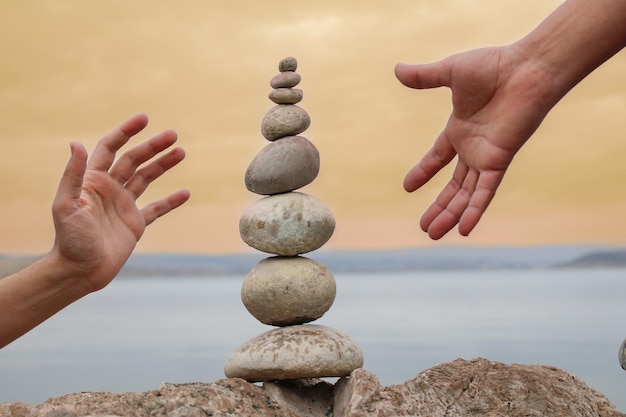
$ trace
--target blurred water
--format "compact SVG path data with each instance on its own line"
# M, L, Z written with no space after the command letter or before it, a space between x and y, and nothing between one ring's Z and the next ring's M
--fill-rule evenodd
M626 411L626 374L618 365L617 350L626 333L626 270L508 270L502 271L336 274L338 293L332 309L316 323L334 327L353 336L364 351L366 369L376 374L384 385L402 382L432 366L458 358L482 357L503 362L553 365L574 374L609 397L622 411ZM224 361L239 345L271 327L260 324L248 314L240 300L239 293L243 277L196 278L174 279L118 279L103 291L89 296L68 308L19 340L0 351L0 402L40 403L53 396L82 391L145 391L157 388L163 382L208 382L223 378Z

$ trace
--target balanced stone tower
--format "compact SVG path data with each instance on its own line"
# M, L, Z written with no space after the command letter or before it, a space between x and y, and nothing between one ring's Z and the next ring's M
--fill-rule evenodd
M246 308L259 322L277 327L251 339L236 350L226 361L225 376L242 378L252 382L346 376L363 365L363 354L356 342L344 333L329 327L309 323L322 317L332 306L336 293L336 281L330 270L321 263L300 255L321 248L332 236L335 226L335 220L330 210L317 199L305 193L295 191L311 183L319 173L320 161L318 149L306 138L300 135L310 126L310 118L306 111L297 105L303 98L302 90L293 88L299 84L301 77L296 71L297 63L296 58L288 57L279 62L279 73L269 82L272 88L269 97L276 105L266 113L261 126L262 135L270 142L253 159L245 174L245 183L248 190L264 197L249 206L241 216L239 225L241 238L250 246L260 251L275 255L262 260L249 272L242 285L241 298Z

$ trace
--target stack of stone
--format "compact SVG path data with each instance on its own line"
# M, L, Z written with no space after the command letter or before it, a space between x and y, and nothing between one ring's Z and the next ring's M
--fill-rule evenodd
M307 324L321 317L329 310L335 299L336 287L334 276L326 266L314 260L299 255L316 250L325 244L334 232L335 220L330 210L318 200L308 194L294 191L312 182L318 175L320 164L319 152L307 138L299 135L310 126L310 118L306 111L297 105L303 98L302 90L294 88L302 79L296 71L297 61L289 56L279 62L279 73L270 82L272 89L268 97L276 104L263 118L261 132L270 143L263 148L250 163L245 175L245 183L248 190L264 196L246 209L241 217L239 226L242 239L250 246L260 251L276 255L260 261L245 278L241 293L242 301L250 313L262 323L278 327L253 338L236 350L228 359L225 366L225 376L242 378L251 382L345 376L363 365L362 351L353 339L344 333L326 326Z

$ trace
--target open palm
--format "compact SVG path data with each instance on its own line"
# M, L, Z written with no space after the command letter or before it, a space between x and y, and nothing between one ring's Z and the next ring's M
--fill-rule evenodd
M147 226L156 219L184 203L189 197L189 193L184 189L139 209L136 205L136 200L145 191L152 181L180 162L185 157L182 148L174 148L153 161L151 159L174 144L177 138L174 131L166 131L131 149L115 161L115 154L133 136L141 131L147 124L147 117L140 114L129 120L99 141L88 162L85 147L78 143L71 143L72 155L60 183L53 206L53 214L56 233L54 250L78 272L93 279L91 286L94 291L106 286L116 275L128 258Z
M515 154L537 128L551 107L550 103L541 103L541 96L536 94L540 70L530 64L518 65L522 60L512 56L506 47L480 49L457 54L435 63L423 65L396 65L396 76L406 86L419 89L447 86L451 89L453 109L446 126L432 147L408 173L404 181L404 188L411 193L426 183L445 166L458 156L457 164L451 179L421 218L420 227L434 239L440 239L458 223L461 235L466 235L471 232L490 203L503 177Z

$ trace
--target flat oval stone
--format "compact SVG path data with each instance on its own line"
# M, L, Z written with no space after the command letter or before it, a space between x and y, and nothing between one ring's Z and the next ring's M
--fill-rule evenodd
M301 101L303 97L303 91L299 89L289 88L278 88L270 91L268 95L270 100L277 104L295 104Z
M271 195L296 190L310 183L317 177L320 167L320 159L319 152L312 142L301 136L288 136L270 143L257 154L248 167L245 174L245 186L250 191L262 195Z
M321 317L329 310L333 303L336 295L336 284L334 276L328 268L319 262L305 257L297 256L293 257L271 257L260 261L247 275L242 286L241 298L246 308L256 319L265 324L277 326L281 326L301 324L313 321Z
M282 104L278 104L267 112L262 121L261 128L261 132L264 137L271 141L287 136L297 135L305 131L310 125L311 119L307 112L303 109L295 105Z
M301 76L297 73L292 71L287 71L285 72L281 72L273 77L270 81L270 86L273 88L289 88L294 87L299 84L301 80Z
M278 67L280 72L292 71L296 71L297 67L297 62L296 58L292 57L287 57L282 59L279 63Z
M257 201L245 209L239 221L240 234L244 242L257 250L282 256L293 256L309 252L317 249L324 245L331 237L335 228L335 220L330 210L315 198L307 194L299 192L290 192L265 197Z
M232 378L242 378L250 382L347 376L354 370L363 366L363 353L355 341L345 333L325 326L307 324L296 326L290 326L274 329L257 336L247 342L236 350L227 360L224 370L227 377Z

